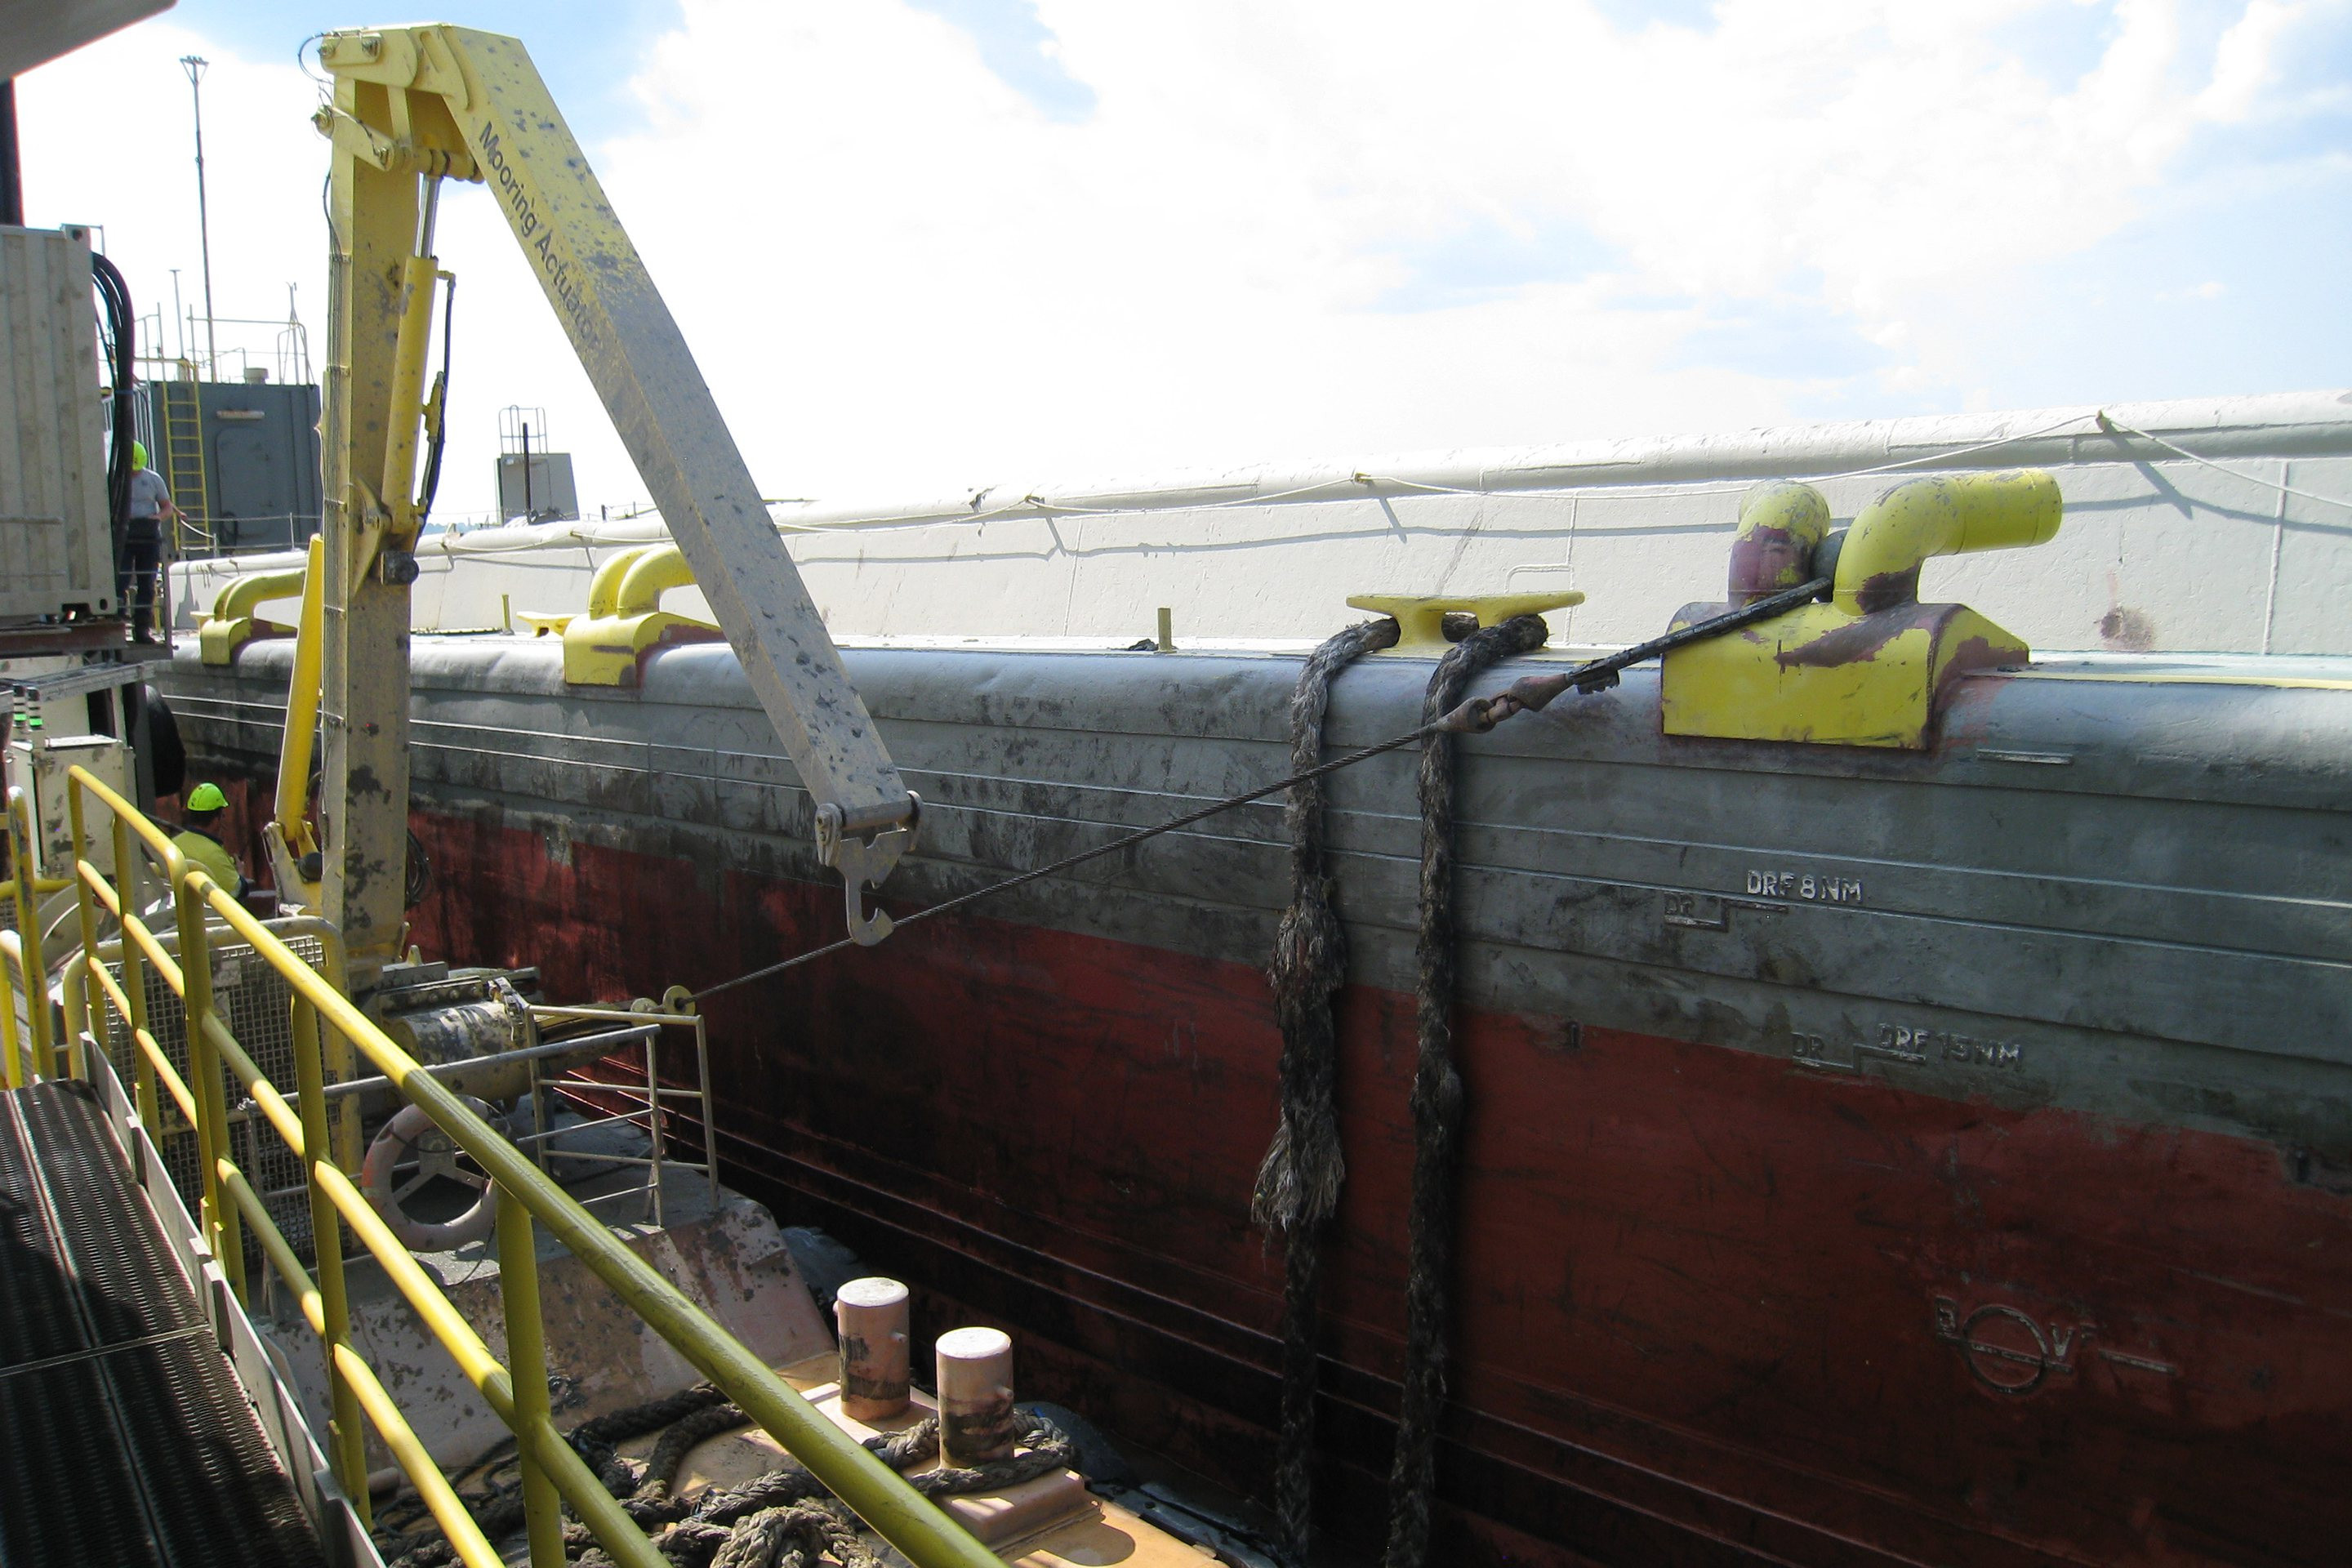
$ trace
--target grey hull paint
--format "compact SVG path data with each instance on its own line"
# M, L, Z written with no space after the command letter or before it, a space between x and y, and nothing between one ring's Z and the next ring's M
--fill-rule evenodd
M2352 1163L2352 660L2087 659L1966 681L1930 754L1669 739L1659 735L1654 669L1467 742L1460 804L1465 988L1473 1005L1765 1052L1828 1075L1880 1076L1918 1091L2255 1135L2284 1145L2297 1171ZM919 847L886 890L901 911L1280 776L1294 657L850 648L845 658L925 810ZM412 754L419 806L537 831L558 858L583 839L718 870L817 880L808 801L728 648L676 647L648 660L641 690L566 688L552 642L418 637ZM992 917L1259 966L1287 887L1277 803L1265 802L990 902ZM1374 760L1332 782L1338 875L1358 983L1410 988L1418 833L1409 752ZM194 756L237 774L273 770L289 649L264 642L226 671L179 661L170 688ZM1410 729L1430 665L1391 655L1349 670L1336 686L1329 732L1333 753ZM2258 684L2284 676L2343 687Z

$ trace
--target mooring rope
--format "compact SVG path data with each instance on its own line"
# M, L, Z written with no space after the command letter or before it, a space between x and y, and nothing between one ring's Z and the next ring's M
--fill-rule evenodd
M1318 763L1330 678L1362 653L1393 643L1394 622L1366 622L1326 641L1310 657L1293 694L1291 774L896 918L900 928L1075 868L1250 803L1287 792L1294 890L1270 967L1284 1037L1282 1119L1253 1193L1253 1218L1286 1235L1286 1268L1282 1429L1276 1483L1284 1550L1303 1564L1310 1531L1312 1434L1321 1229L1331 1215L1345 1171L1332 1104L1337 1057L1329 999L1345 979L1345 942L1324 865L1320 779L1416 742L1423 745L1418 784L1423 820L1414 1113L1415 1157L1408 1226L1407 1363L1391 1489L1391 1528L1384 1568L1421 1568L1426 1557L1434 1479L1434 1436L1444 1392L1455 1163L1464 1092L1453 1058L1453 735L1486 732L1517 713L1540 710L1569 690L1591 693L1614 686L1623 668L1775 616L1824 595L1832 583L1820 577L1563 671L1525 676L1499 693L1465 700L1467 684L1496 662L1541 647L1549 633L1540 619L1527 616L1469 633L1442 658L1424 695L1423 722L1410 732ZM656 1496L634 1496L624 1505L647 1522L676 1520L661 1539L676 1563L714 1568L716 1557L700 1555L717 1522L709 1497L681 1519L663 1478ZM740 1510L730 1518L800 1506L823 1489L793 1462L719 1506ZM696 1003L859 945L846 937L695 992ZM791 1551L814 1558L819 1523L800 1520ZM1048 1426L1034 1450L1067 1453L1067 1441ZM586 1542L578 1526L567 1526L567 1546ZM922 1490L940 1471L908 1478Z
M568 1434L568 1442L615 1498L627 1495L639 1481L616 1458L615 1446L642 1435L661 1430L699 1412L728 1405L725 1393L707 1381L664 1398L614 1411L586 1421Z
M1279 923L1268 971L1283 1046L1279 1067L1281 1105L1276 1131L1258 1171L1252 1205L1254 1222L1282 1237L1285 1253L1282 1387L1275 1489L1280 1543L1290 1563L1304 1566L1310 1543L1314 1407L1318 1381L1318 1307L1323 1232L1336 1206L1345 1171L1336 1113L1336 1035L1331 1002L1347 977L1347 938L1332 903L1335 889L1326 864L1325 797L1319 777L1292 788L1284 816L1291 847L1292 899ZM1304 662L1289 706L1292 767L1304 774L1320 763L1331 680L1358 658L1398 641L1399 624L1385 617L1351 626L1321 644Z
M1428 1550L1436 1428L1445 1393L1454 1225L1454 1195L1465 1091L1453 1052L1453 1017L1457 973L1454 917L1454 748L1451 734L1437 731L1424 740L1417 781L1423 821L1416 994L1418 1058L1412 1100L1415 1142L1408 1225L1405 1364L1391 1488L1391 1519L1384 1568L1423 1568ZM1423 710L1429 719L1454 709L1471 679L1496 663L1541 647L1549 634L1542 619L1526 615L1470 634L1442 658L1429 682Z

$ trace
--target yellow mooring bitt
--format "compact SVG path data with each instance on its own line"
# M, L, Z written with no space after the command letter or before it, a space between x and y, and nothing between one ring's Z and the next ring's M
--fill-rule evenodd
M1830 507L1811 485L1769 480L1744 496L1730 564L1728 602L1686 605L1673 620L1677 628L1822 576L1832 579L1832 595L1729 635L1669 652L1663 662L1662 723L1666 734L1916 749L1927 747L1950 682L1965 672L2025 664L2032 655L2023 640L1964 605L1917 602L1920 566L1929 557L2041 544L2056 534L2063 510L2057 483L2046 471L1913 479L1886 490L1842 533L1830 532Z
M257 612L263 603L302 596L309 573L305 567L236 577L221 589L199 626L200 660L206 666L230 666L245 644L257 637L280 637L293 635L297 628L260 617Z
M625 549L599 565L592 579L586 615L568 617L555 629L562 637L565 681L573 685L635 686L643 655L658 646L686 642L719 640L721 633L716 625L659 609L660 598L667 590L695 585L693 570L675 543Z

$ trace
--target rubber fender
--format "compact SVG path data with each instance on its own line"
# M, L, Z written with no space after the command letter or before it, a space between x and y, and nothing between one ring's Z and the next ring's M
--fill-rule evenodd
M782 1229L782 1236L794 1268L812 1294L821 1313L830 1319L836 1293L843 1283L869 1272L853 1250L820 1228L810 1226L793 1226Z
M1017 1408L1030 1411L1050 1421L1068 1436L1076 1448L1076 1467L1092 1488L1114 1493L1139 1485L1140 1475L1115 1445L1092 1423L1068 1407L1050 1403L1023 1401Z
M175 715L166 700L152 684L143 686L144 733L137 742L146 750L154 794L159 797L179 795L185 783L186 753Z

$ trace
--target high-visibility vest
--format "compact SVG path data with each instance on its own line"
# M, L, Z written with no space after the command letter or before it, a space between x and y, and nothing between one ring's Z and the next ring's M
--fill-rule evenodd
M219 842L194 828L184 827L174 836L173 842L185 858L203 868L219 886L233 895L242 892L244 879L233 858Z

